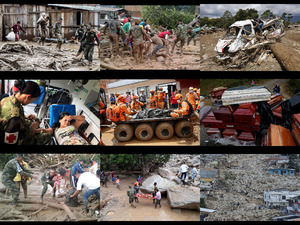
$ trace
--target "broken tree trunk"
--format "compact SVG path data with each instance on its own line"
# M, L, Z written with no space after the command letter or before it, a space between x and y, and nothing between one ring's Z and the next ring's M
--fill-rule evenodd
M100 211L103 207L104 209L104 207L110 199L111 198L108 198L102 201L100 201Z
M29 203L38 204L47 205L54 208L64 210L64 209L61 205L54 203L46 202L48 203L42 203L39 201L35 200L31 200L27 199L29 200L19 200L18 203ZM0 198L0 203L9 203L13 202L11 200L1 199Z
M298 52L280 43L275 43L274 45L270 45L270 48L277 59L284 68L288 71L300 71L300 58Z
M183 52L184 55L200 55L200 52Z
M100 67L106 68L112 70L122 70L120 68L113 66L109 64L105 63L101 61L100 62Z
M59 203L61 204L65 211L68 215L69 216L71 221L77 221L76 217L75 216L71 211L69 207L65 204L64 203L64 202Z

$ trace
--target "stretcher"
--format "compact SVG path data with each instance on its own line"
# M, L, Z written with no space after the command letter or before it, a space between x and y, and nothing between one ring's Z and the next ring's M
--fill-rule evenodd
M134 196L138 198L151 199L156 199L156 195L154 198L152 195L153 194L145 194L141 192L141 193L134 194L136 195Z

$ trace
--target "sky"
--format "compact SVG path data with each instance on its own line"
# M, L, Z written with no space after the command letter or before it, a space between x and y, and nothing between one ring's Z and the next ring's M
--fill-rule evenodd
M276 15L281 16L283 12L290 13L294 16L300 16L300 4L200 4L200 17L205 17L214 18L223 16L224 12L228 10L234 15L239 9L243 9L244 10L248 8L253 8L257 10L259 15L260 16L265 10L269 9Z

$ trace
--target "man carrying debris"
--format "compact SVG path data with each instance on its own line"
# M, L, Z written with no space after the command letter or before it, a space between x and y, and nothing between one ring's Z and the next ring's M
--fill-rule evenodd
M95 194L97 197L97 199L100 199L100 179L95 175L89 172L80 173L79 171L76 171L75 175L78 180L77 187L77 189L73 195L70 195L70 198L73 198L78 195L81 190L82 190L82 186L88 187L87 188L87 189L83 195L84 204L84 208L83 209L85 213L88 213L88 199L91 195Z
M111 50L113 56L113 46L115 46L116 50L116 54L119 55L118 35L118 33L119 29L125 37L126 39L126 35L122 27L121 27L117 16L115 16L113 20L106 24L104 28L104 35L106 34L106 30L109 26L109 29L110 33L108 37L109 37L111 44Z
M187 33L186 29L186 25L184 24L183 24L182 20L179 20L177 28L176 37L176 39L175 39L171 53L175 52L174 51L174 49L176 45L176 43L180 41L181 42L180 49L180 56L184 55L183 54L183 47L185 43L186 33Z
M19 33L21 29L25 34L26 32L20 24L20 21L17 21L17 24L13 25L11 28L11 29L15 34L15 41L18 41L19 39Z
M194 91L193 87L191 87L190 86L189 91L186 95L186 99L193 107L194 112L196 109L196 101L198 100L198 96L197 95Z
M157 59L156 57L160 56L164 56L162 57L167 58L167 55L165 54L157 54L157 53L160 49L164 47L164 43L162 38L160 38L157 36L155 36L152 32L150 35L151 39L150 37L150 42L147 47L146 51L144 53L145 56L147 54L149 50L151 45L153 44L155 47L155 48L152 53L151 57Z
M131 188L133 187L129 186L129 190L127 191L127 195L129 198L129 203L132 207L136 208L136 207L133 203L135 196L135 190Z
M196 32L192 30L193 27L192 26L188 26L187 31L188 38L187 43L187 45L188 47L190 42L193 38L194 44L195 47L196 45Z
M143 28L137 25L133 25L129 30L128 36L127 39L127 43L128 45L130 36L132 37L133 43L132 41L133 47L133 53L137 64L139 64L138 59L138 52L139 50L140 59L140 63L143 63L143 53L144 43L144 39L149 39L146 34Z
M57 37L57 44L56 49L57 47L59 51L61 51L62 41L63 41L62 36L62 20L64 19L60 18L57 22L54 23L53 28L53 37Z
M43 197L47 191L48 189L48 183L52 188L54 185L55 181L52 179L57 175L55 170L51 170L49 171L43 175L41 179L43 187L43 188L40 199L41 199L42 204L43 202ZM53 194L53 198L55 198L56 187L55 187L53 192L54 192Z
M80 47L76 55L76 57L80 55L80 54L83 50L83 45L81 41L80 41L83 37L83 35L84 35L86 31L84 27L84 26L83 22L80 27L80 28L77 29L75 33L75 40L77 45L79 40L80 43Z
M81 42L83 43L85 59L87 59L89 62L88 67L89 65L90 71L92 68L93 55L94 49L94 40L96 40L98 45L98 48L100 48L100 41L95 31L93 31L91 26L89 24L87 27L87 30L80 41Z
M17 154L17 156L9 161L5 166L2 172L1 181L4 186L9 190L13 198L12 205L14 208L18 200L19 195L19 191L14 181L15 176L16 176L18 172L20 175L32 178L37 179L37 173L34 173L24 168L20 163L23 159L23 155L21 154Z
M38 29L36 30L39 30L41 37L41 38L38 43L41 43L39 44L44 45L45 40L47 33L47 26L49 22L50 17L46 17L45 13L42 13L42 15L37 22L36 28Z
M66 198L64 203L69 206L72 207L77 207L79 205L78 200L78 196L76 196L72 198L69 196L71 196L76 192L76 188L72 187L73 186L69 184L68 183L66 187L67 189Z

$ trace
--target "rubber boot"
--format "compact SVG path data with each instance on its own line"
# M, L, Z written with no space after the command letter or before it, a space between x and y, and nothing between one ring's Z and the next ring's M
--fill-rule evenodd
M40 198L41 202L42 204L43 202L43 196L42 194Z
M83 211L84 213L88 213L88 201L84 201L84 206Z
M27 198L27 189L25 189L24 192L24 198Z
M92 70L92 63L90 61L88 64L89 69ZM108 186L106 185L105 183L106 187Z

